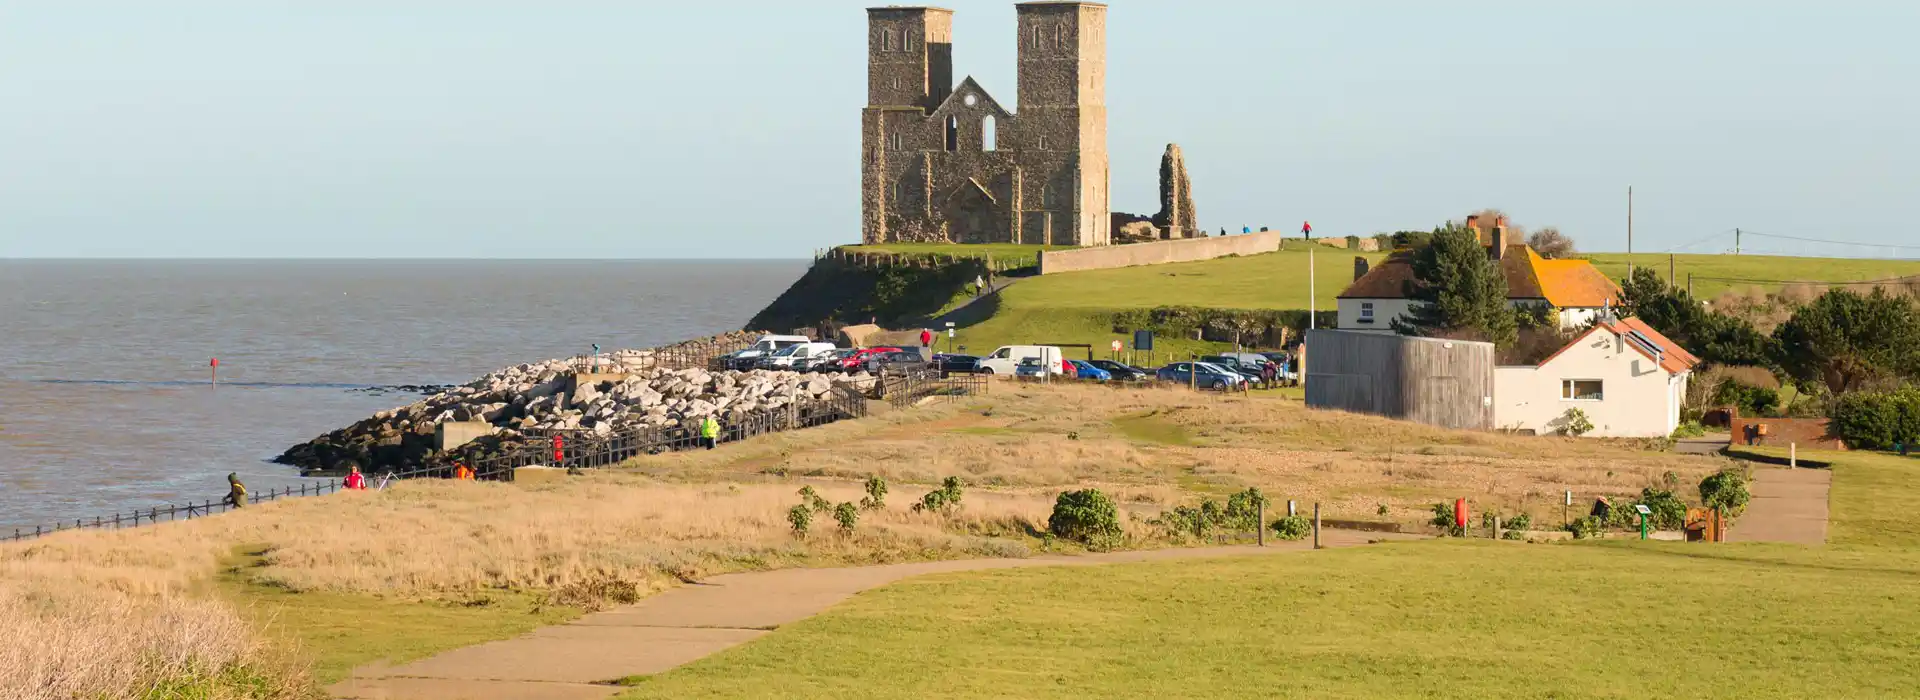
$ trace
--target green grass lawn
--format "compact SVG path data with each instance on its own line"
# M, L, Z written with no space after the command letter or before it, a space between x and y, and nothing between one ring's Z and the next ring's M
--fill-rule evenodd
M1081 343L1094 345L1104 356L1109 343L1116 339L1131 341L1112 328L1112 316L1118 310L1178 306L1284 310L1309 308L1308 264L1310 257L1317 277L1313 286L1319 310L1333 311L1336 297L1353 280L1353 257L1363 255L1376 263L1385 256L1377 253L1362 254L1291 240L1284 250L1275 253L1192 262L1057 274L1021 279L1001 293L999 303L992 316L959 329L954 344L967 346L969 352L985 354L1004 344ZM1193 354L1207 354L1227 349L1227 345L1184 338L1158 337L1156 364Z
M581 614L577 609L544 605L540 596L505 592L477 593L462 601L419 601L350 594L294 591L252 583L241 573L258 558L243 555L215 581L218 594L250 616L266 633L312 663L315 677L324 685L345 679L353 668L376 662L398 664L424 658L437 652L514 637L544 626L565 623Z
M1675 284L1685 287L1690 273L1697 278L1711 277L1772 280L1852 281L1920 275L1920 261L1766 256L1700 255L1674 255ZM1694 297L1709 300L1726 290L1765 287L1771 290L1780 286L1701 279L1693 281ZM1598 253L1586 256L1601 272L1616 280L1626 277L1629 256L1622 253ZM1634 265L1654 268L1664 279L1669 273L1669 257L1662 254L1637 254L1631 257Z
M1746 697L1773 698L1909 696L1920 681L1920 495L1920 460L1853 453L1820 454L1835 464L1833 545L1820 548L1615 541L1547 545L1462 540L1411 542L1314 553L1210 561L982 572L917 579L860 595L828 612L675 671L638 680L624 698L749 697L1419 697Z

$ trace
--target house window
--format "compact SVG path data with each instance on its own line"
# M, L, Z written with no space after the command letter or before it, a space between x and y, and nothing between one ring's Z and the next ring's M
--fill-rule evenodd
M1361 302L1358 323L1369 324L1374 323L1374 312L1375 310L1373 302Z
M1562 400L1581 401L1602 401L1604 396L1603 391L1603 382L1599 380L1581 380L1570 379L1562 381Z

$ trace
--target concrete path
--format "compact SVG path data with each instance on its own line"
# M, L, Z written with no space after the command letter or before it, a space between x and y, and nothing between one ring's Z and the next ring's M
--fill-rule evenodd
M1072 556L1043 556L1024 559L977 559L835 569L795 569L724 575L655 595L637 604L588 615L568 624L539 629L523 637L458 649L397 667L365 667L329 690L337 697L370 700L488 700L492 699L585 700L610 697L622 689L605 683L629 676L660 673L761 636L776 627L814 615L862 591L923 574L1039 566L1069 566L1283 553L1310 550L1310 542L1275 542L1264 548L1249 546L1171 549ZM1383 539L1416 539L1409 535L1325 530L1322 543L1328 546L1352 546Z
M1684 454L1716 454L1728 447L1730 443L1730 435L1725 433L1711 433L1704 436L1680 439L1675 442L1675 451Z
M1752 497L1746 511L1728 530L1727 540L1731 542L1778 542L1811 545L1825 544L1829 513L1828 499L1832 473L1825 469L1797 469L1756 467L1751 487Z

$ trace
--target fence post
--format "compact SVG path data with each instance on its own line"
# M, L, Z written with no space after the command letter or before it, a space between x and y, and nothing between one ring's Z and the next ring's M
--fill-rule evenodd
M1316 550L1322 548L1321 541L1321 510L1320 503L1316 502L1314 505L1313 526L1313 548Z
M1266 519L1266 504L1264 500L1257 502L1257 515L1256 526L1258 547L1266 547L1265 523Z

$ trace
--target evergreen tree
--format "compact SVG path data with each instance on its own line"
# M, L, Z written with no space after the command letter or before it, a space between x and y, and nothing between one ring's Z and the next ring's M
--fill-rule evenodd
M1920 376L1920 320L1912 300L1876 289L1866 296L1846 289L1834 289L1803 307L1774 332L1783 371L1804 386L1823 383L1834 396L1859 389L1880 378Z
M1489 341L1502 346L1513 344L1516 336L1516 317L1507 304L1507 284L1497 262L1490 257L1473 230L1449 224L1432 232L1430 244L1414 252L1411 263L1416 278L1406 283L1405 295L1414 303L1406 316L1392 321L1394 330L1405 335L1439 336Z
M1746 365L1775 368L1775 340L1759 332L1745 319L1709 311L1685 291L1670 285L1651 268L1639 267L1629 278L1622 281L1623 294L1619 311L1622 316L1635 316L1704 361L1725 365Z

